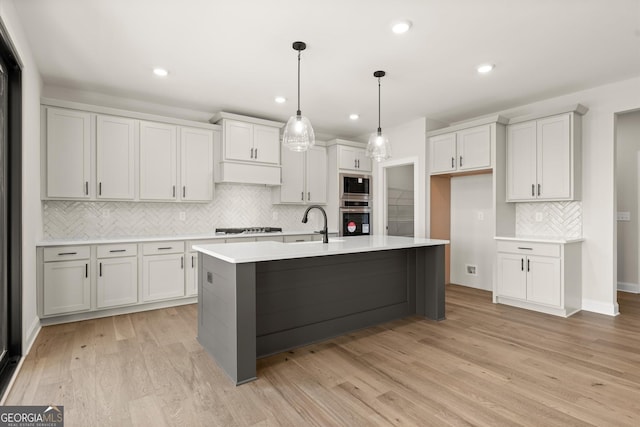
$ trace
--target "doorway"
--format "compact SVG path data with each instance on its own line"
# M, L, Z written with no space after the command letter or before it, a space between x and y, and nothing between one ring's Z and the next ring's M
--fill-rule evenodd
M395 236L414 237L415 233L415 226L414 167L413 163L386 168L386 186L385 190L386 198L386 221L385 226L387 235Z

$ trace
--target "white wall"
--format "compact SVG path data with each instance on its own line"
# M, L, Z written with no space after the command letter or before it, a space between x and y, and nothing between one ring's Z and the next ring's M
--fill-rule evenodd
M451 245L450 282L486 290L493 290L493 266L495 254L494 229L493 188L493 176L488 174L457 177L451 177L451 232L450 237ZM476 265L476 275L469 275L466 270L466 265Z
M22 64L22 153L23 157L22 168L22 198L23 220L22 231L22 267L23 285L22 289L23 309L22 317L23 345L23 354L27 351L35 338L40 326L36 306L36 242L42 238L42 221L40 195L40 96L42 85L41 78L14 7L13 0L0 0L0 16L4 25L8 32Z
M630 212L630 221L617 221L617 247L618 255L617 262L618 288L629 291L640 292L640 282L638 276L639 255L638 250L639 233L638 224L638 194L639 188L638 184L639 172L638 163L640 159L640 111L619 115L617 121L616 144L616 183L617 211Z

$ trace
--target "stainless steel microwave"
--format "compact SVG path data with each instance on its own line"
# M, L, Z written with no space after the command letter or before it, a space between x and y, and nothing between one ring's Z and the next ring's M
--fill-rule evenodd
M340 174L340 196L341 200L368 200L371 198L372 190L372 177L369 175L347 174Z

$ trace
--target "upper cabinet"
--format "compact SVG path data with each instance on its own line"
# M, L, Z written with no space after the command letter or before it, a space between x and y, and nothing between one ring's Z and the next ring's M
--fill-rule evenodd
M348 170L362 172L372 172L372 163L370 158L366 156L365 149L357 148L350 146L338 146L338 158L339 168L343 170Z
M327 204L327 152L324 146L315 145L305 152L296 152L286 149L282 151L281 159L282 165L282 185L272 188L272 197L273 203L318 204Z
M554 116L514 123L507 126L507 143L506 147L507 165L507 201L547 201L576 200L580 198L580 138L581 116L574 111Z
M176 126L152 122L140 122L140 200L164 200L169 201L176 200L177 180L177 130Z
M42 199L55 199L204 202L213 200L214 178L214 141L220 141L220 126L182 120L55 100L48 100L52 105L42 105L42 147L44 155L42 161Z
M91 170L91 113L55 108L46 108L46 134L45 145L46 161L42 164L46 169L46 181L43 186L43 194L48 198L75 199L87 199L91 196L93 185Z
M476 170L488 169L492 167L492 155L491 148L492 144L491 125L487 124L457 131L429 137L431 168L431 174L451 173Z
M214 166L215 182L229 182L274 185L280 185L281 178L280 171L280 129L283 123L220 112L215 115L210 121L221 125L223 130L222 140L215 144L215 155L219 160Z
M135 158L136 134L135 129L136 121L132 119L112 116L98 115L97 120L96 134L97 186L97 198L131 200L135 199Z

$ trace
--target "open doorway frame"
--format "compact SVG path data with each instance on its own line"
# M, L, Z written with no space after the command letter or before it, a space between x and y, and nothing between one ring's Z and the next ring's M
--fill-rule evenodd
M387 235L386 225L388 217L387 208L388 203L387 184L387 169L393 167L411 165L413 166L414 193L414 235L420 238L419 234L423 227L420 227L420 206L422 199L418 193L420 186L419 161L418 157L413 156L404 158L390 160L378 163L376 169L375 181L374 210L373 218L374 228L374 234L381 235Z

